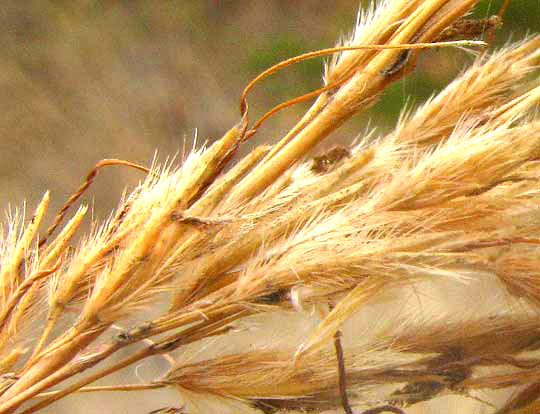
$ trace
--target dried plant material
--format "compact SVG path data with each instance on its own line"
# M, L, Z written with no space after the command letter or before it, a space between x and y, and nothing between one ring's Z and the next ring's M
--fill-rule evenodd
M332 169L335 165L343 159L350 157L351 153L347 148L341 147L336 147L319 156L313 157L313 163L311 168L313 172L320 173L326 173Z
M442 31L442 32L437 39L439 41L445 41L454 40L458 38L473 38L490 33L503 25L501 16L495 15L488 18L478 19L469 19L463 18L458 20L449 27Z
M341 342L341 332L338 330L334 336L334 344L338 366L338 382L339 392L341 400L341 404L346 414L352 414L353 412L348 398L347 391L346 370L343 352L343 348Z
M316 410L319 403L321 408L332 406L336 407L341 404L338 387L338 371L333 351L328 351L313 355L297 363L292 360L293 350L282 350L258 351L241 354L233 354L199 363L173 368L164 381L168 384L198 392L245 398L261 403L266 402L269 406L308 407ZM347 368L347 379L350 385L356 387L360 384L368 384L379 375L384 376L393 370L374 354L375 358L371 360L360 355L346 354L344 359L349 361Z
M211 146L192 151L179 167L155 165L141 184L120 203L117 211L72 247L72 239L88 211L83 205L54 239L52 233L69 208L95 177L95 168L41 239L38 232L49 201L48 192L27 225L20 216L12 217L1 246L0 265L0 414L38 412L75 392L138 391L169 387L190 401L151 412L189 413L195 405L214 399L264 413L339 410L368 413L392 412L402 414L408 407L450 394L479 399L475 392L524 387L496 412L526 412L537 405L540 340L538 272L540 241L540 151L538 107L540 87L534 78L540 63L540 39L537 35L493 53L484 53L454 81L415 111L404 112L393 131L381 137L373 130L358 138L354 147L336 147L314 158L309 152L354 114L366 108L393 82L412 71L422 49L441 39L478 38L500 25L500 16L475 21L465 18L477 1L396 0L380 2L361 14L351 39L341 48L307 54L276 65L256 79L261 79L293 62L339 49L326 68L323 87L306 115L274 146L259 146L228 168L240 145L245 145L261 123L250 128L245 93L240 121ZM171 366L165 375L142 384L91 386L96 381L162 353ZM464 303L453 310L451 292L470 288L477 308ZM297 337L287 338L288 318L295 318ZM494 304L483 303L481 283ZM111 362L117 352L123 351L121 359ZM105 160L97 167L120 162ZM243 334L250 342L236 342Z

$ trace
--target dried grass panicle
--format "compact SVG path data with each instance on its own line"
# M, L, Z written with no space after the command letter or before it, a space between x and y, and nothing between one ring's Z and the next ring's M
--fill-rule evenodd
M56 238L38 245L38 230L49 200L48 193L24 229L22 217L11 217L1 249L0 413L33 413L74 392L111 390L86 385L155 354L170 353L177 359L167 374L147 384L118 386L119 391L173 386L181 397L204 400L213 394L225 400L242 400L253 410L335 410L345 403L344 387L355 405L396 411L449 393L478 398L477 391L525 386L523 392L501 404L498 413L538 406L538 335L540 219L539 200L540 119L537 112L540 90L538 80L540 37L534 36L496 52L482 55L463 74L414 112L404 113L393 132L383 137L367 134L352 148L339 148L309 161L308 152L355 113L372 103L387 85L413 70L419 49L346 50L335 56L325 70L325 89L301 121L276 145L258 147L225 173L225 167L248 132L248 113L215 144L192 152L180 167L155 167L146 181L122 202L116 214L72 249L69 242L85 216L86 207L80 207ZM381 2L361 14L349 45L373 44L394 46L457 37L464 18L476 1L396 0ZM259 344L252 349L219 353L219 346L195 363L176 351L213 341L235 341L235 324L257 330ZM429 298L453 289L481 293L487 284L491 298L476 309L441 298L428 306ZM276 343L270 320L275 316L298 323L302 337ZM166 299L167 307L149 321L133 324L141 310ZM338 364L331 343L341 329L345 344L344 365ZM114 353L136 343L145 345L106 365ZM360 335L345 322L351 320L362 327ZM405 307L399 318L391 316L393 309ZM381 323L368 323L375 311Z

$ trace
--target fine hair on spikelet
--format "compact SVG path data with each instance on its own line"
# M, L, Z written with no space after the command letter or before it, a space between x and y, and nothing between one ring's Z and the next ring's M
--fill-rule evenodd
M39 233L51 195L47 192L30 220L13 213L2 233L0 252L1 309L0 314L0 414L41 412L55 402L77 392L133 391L151 394L153 389L167 388L179 393L177 407L158 408L152 413L226 412L227 403L231 412L385 412L404 413L422 406L442 412L464 412L441 405L449 394L471 402L468 412L533 413L540 408L540 318L540 119L537 112L540 99L540 35L533 35L494 51L483 49L490 34L500 26L506 1L498 15L481 19L470 18L477 0L387 0L375 2L360 12L352 36L336 47L296 57L270 68L249 85L241 96L240 121L211 145L193 149L180 163L155 164L150 169L116 159L100 162L40 239ZM312 150L352 116L372 105L389 85L412 72L425 48L463 46L477 53L474 62L443 89L414 110L404 110L392 132L367 131L348 146L337 146L313 157ZM248 92L260 80L293 63L324 54L332 54L324 70L323 88L273 109L270 114L314 95L318 96L307 112L275 145L259 145L233 164L239 146L247 146L267 116L252 124L249 119ZM82 205L64 225L62 219L103 166L120 164L146 171L147 179L121 201L116 212L77 241L73 238L88 212ZM101 379L160 354L170 363L166 374L135 384L91 385ZM222 408L204 405L211 399L222 402Z

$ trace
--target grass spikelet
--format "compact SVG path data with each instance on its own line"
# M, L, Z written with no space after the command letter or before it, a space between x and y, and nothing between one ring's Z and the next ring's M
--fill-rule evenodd
M403 112L394 129L383 136L373 129L358 137L355 145L337 146L319 155L311 150L354 115L371 105L389 85L413 71L422 50L442 40L454 40L485 35L482 26L493 32L500 24L501 16L468 20L476 0L388 0L375 3L360 13L351 39L343 41L324 70L324 86L315 92L283 104L279 109L318 94L308 112L274 145L260 145L235 161L240 146L247 146L263 122L251 126L246 95L258 81L294 62L329 53L327 49L293 58L271 67L248 85L241 97L241 119L213 144L192 151L182 162L147 168L117 159L99 162L56 216L53 226L39 238L49 200L47 192L28 224L20 215L10 218L0 248L0 414L39 412L76 392L145 392L164 387L193 402L152 412L193 412L198 405L206 412L223 412L209 403L213 398L249 412L362 412L404 412L421 402L434 411L441 395L488 402L493 413L514 413L537 407L540 394L538 385L540 224L540 120L538 116L540 39L537 35L495 51L485 51L447 87L414 110ZM92 222L92 230L73 241L88 212L82 205L54 237L53 233L67 212L94 180L98 169L109 164L134 167L148 174L105 222ZM158 355L170 363L166 373L139 384L94 385L126 368L132 369ZM502 400L492 392L508 391Z
M515 45L489 56L483 56L479 59L461 76L450 84L440 93L426 103L411 116L405 116L397 126L393 133L385 139L395 145L414 145L415 151L438 144L441 139L448 137L457 125L462 121L464 116L473 119L477 122L484 122L491 117L491 112L508 102L513 95L517 80L522 78L534 71L540 60L540 38L535 37L523 43ZM453 102L452 106L447 104Z
M164 379L165 383L196 392L238 397L249 400L268 409L275 407L294 409L303 408L321 410L339 407L338 386L338 373L333 352L327 351L312 355L301 362L295 364L292 359L294 350L280 349L228 355L201 363L192 364L172 369ZM391 360L383 357L384 352L370 354L371 358L365 353L355 354L351 352L346 355L346 360L351 362L348 368L348 378L353 386L358 389L361 385L367 386L384 371L391 371L394 367L386 364ZM407 357L400 361L394 360L395 365L405 365ZM261 370L265 370L265 376L260 376Z

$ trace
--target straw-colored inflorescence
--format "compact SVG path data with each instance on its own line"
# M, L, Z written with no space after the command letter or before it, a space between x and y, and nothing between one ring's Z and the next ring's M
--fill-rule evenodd
M104 391L107 387L86 387L95 381L153 355L168 353L175 359L166 375L145 384L116 386L118 390L170 387L195 403L213 396L242 402L246 409L268 412L350 410L349 404L377 411L401 412L416 404L450 393L479 399L478 391L522 387L495 412L534 412L540 392L538 383L540 226L540 122L536 110L539 99L540 37L534 36L496 52L481 54L469 69L415 111L404 113L392 132L379 138L373 130L348 149L339 147L310 159L309 151L352 116L372 103L389 84L413 70L420 49L402 49L398 45L452 40L461 34L464 18L476 4L475 0L386 0L362 13L346 50L333 57L325 71L325 88L306 114L277 145L258 147L230 168L226 166L254 130L250 130L245 100L241 121L211 146L191 152L180 167L153 167L146 181L124 200L110 219L73 247L71 239L87 212L82 206L56 237L38 240L38 232L50 198L48 192L27 225L17 214L8 222L0 252L0 375L0 414L35 412L76 391ZM257 345L231 349L227 341L236 341L236 328L256 332ZM300 337L276 339L281 330L271 323L277 318L299 326ZM474 306L445 299L449 292L475 293ZM185 355L200 347L206 349L195 362ZM110 359L117 351L129 349L120 359ZM159 302L161 310L141 313ZM360 45L381 45L364 51Z

